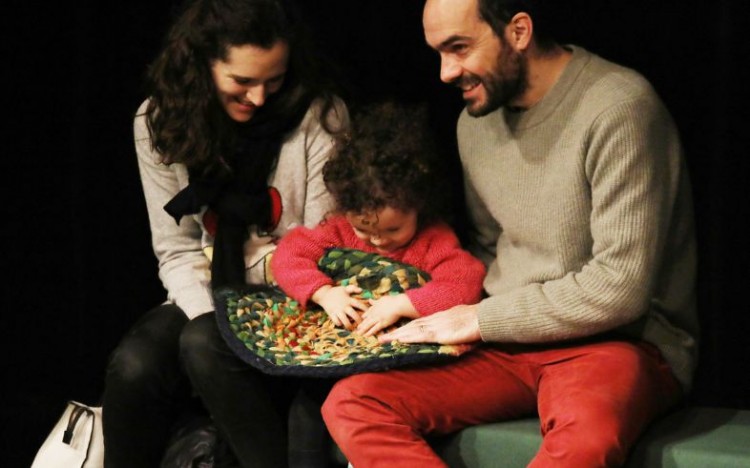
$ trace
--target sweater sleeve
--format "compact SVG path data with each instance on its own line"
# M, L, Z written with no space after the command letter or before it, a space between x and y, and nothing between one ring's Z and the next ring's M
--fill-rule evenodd
M345 244L340 231L341 225L336 218L332 218L313 228L301 226L290 231L279 243L272 257L271 266L274 276L280 288L288 295L303 304L308 304L313 294L321 287L327 285L333 285L334 281L324 273L318 269L317 263L327 248L340 246Z
M676 130L666 110L655 99L641 96L619 103L602 112L590 126L584 165L590 187L579 187L579 196L570 200L570 204L590 203L590 232L592 240L590 259L578 270L568 272L557 279L529 284L483 300L479 307L479 321L482 338L486 341L542 342L583 337L603 332L634 321L646 311L654 290L655 279L660 269L660 256L670 224L680 173L681 150Z
M179 192L180 188L175 165L167 166L159 161L159 155L152 149L144 112L145 102L139 110L134 123L135 144L139 170L149 218L153 249L158 260L159 276L168 295L168 300L180 307L190 319L214 309L211 293L209 273L210 268L208 259L203 252L201 243L202 229L192 216L184 216L178 224L162 207Z
M474 304L480 300L485 269L483 263L462 248L458 239L451 229L446 224L437 224L424 229L420 236L419 246L415 244L408 255L404 255L404 261L419 267L430 274L431 280L421 287L405 291L408 297L419 314L423 316L447 309L460 304Z

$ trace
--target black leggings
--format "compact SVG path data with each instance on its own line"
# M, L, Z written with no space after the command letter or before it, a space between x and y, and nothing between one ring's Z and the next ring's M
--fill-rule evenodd
M196 407L197 395L242 465L248 467L325 466L330 452L328 435L318 409L333 382L327 380L272 377L255 370L235 356L220 336L213 314L205 314L189 322L181 309L173 305L162 305L146 314L122 340L112 355L107 369L103 402L103 424L105 443L105 466L109 468L158 467L176 422ZM289 425L290 406L295 397L305 401L307 405L295 405L295 414L304 413L304 418L294 418ZM293 440L291 449L287 440Z

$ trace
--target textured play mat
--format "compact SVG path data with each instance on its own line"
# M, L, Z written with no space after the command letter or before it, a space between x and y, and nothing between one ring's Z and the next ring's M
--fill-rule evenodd
M406 344L396 342L380 344L375 336L365 337L334 325L322 309L315 307L304 308L278 288L269 286L261 288L254 287L241 290L224 288L215 292L216 315L220 331L229 346L242 360L268 374L277 375L319 377L340 377L360 372L379 371L407 365L432 363L453 359L472 349L473 345ZM420 287L430 279L429 275L412 266L397 262L380 255L352 249L336 248L328 250L318 263L319 269L329 275L339 285L356 284L364 291L358 296L362 299L376 299L389 294L399 294L410 288ZM400 326L403 320L390 328Z

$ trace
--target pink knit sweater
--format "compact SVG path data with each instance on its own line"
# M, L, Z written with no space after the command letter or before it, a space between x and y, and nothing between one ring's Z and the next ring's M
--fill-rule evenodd
M388 254L388 258L417 267L431 275L431 280L421 287L405 291L419 315L427 315L460 304L473 304L479 301L485 272L483 264L461 247L458 239L449 226L443 223L436 223L420 229L409 244ZM311 229L300 226L289 232L280 242L272 258L271 265L275 279L284 292L302 304L307 304L314 292L324 285L332 285L333 281L317 268L317 263L328 247L347 247L369 252L377 252L374 248L365 243L356 236L351 226L343 216L335 216Z

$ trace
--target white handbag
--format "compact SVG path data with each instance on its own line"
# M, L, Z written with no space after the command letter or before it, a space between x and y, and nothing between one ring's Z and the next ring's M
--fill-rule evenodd
M37 453L31 468L103 468L104 446L102 428L102 414L101 407L94 407L73 401L69 401L62 416L56 424Z

